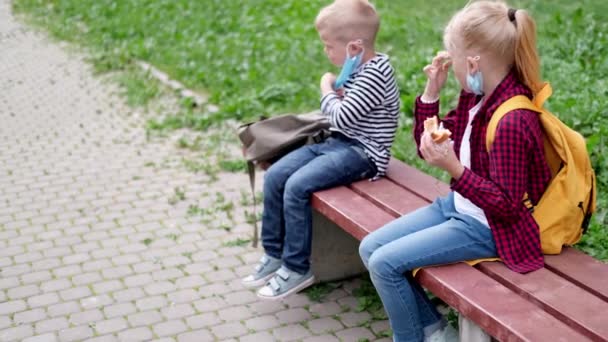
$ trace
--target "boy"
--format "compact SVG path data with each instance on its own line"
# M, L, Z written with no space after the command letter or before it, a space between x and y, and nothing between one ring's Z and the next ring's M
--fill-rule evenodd
M262 223L262 242L266 252L252 274L243 279L243 284L248 287L264 286L257 293L261 299L278 300L314 284L314 277L310 269L310 261L312 234L310 196L315 191L347 184L366 178L377 178L385 174L390 156L390 149L395 136L399 114L399 92L393 69L387 56L375 52L375 41L379 26L379 18L373 6L366 0L335 0L332 4L322 9L316 19L315 25L329 60L336 66L344 65L340 78L328 72L321 78L320 89L322 94L321 109L328 118L331 125L331 137L321 143L302 147L286 155L270 167L265 175L264 190L264 209Z

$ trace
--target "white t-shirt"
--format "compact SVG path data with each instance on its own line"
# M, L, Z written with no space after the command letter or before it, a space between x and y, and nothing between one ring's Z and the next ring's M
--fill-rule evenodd
M472 127L472 122L481 107L483 101L481 101L469 111L469 119L462 140L460 148L460 161L465 167L470 168L471 164L471 158L470 139ZM455 208L459 213L468 215L476 219L489 228L488 222L483 210L461 195L457 191L454 194L454 200Z

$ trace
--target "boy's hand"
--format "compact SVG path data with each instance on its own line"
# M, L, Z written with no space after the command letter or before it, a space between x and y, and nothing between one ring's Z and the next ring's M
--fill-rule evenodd
M423 70L428 79L427 82L423 97L426 102L433 102L437 100L441 91L447 80L449 69L452 63L449 54L445 51L440 51L433 59L431 64L425 66Z
M321 78L320 85L320 89L323 96L331 92L334 92L333 86L335 83L336 79L336 75L332 74L334 73L326 72Z
M438 167L448 172L456 180L460 178L464 171L464 167L458 159L455 153L453 145L450 140L444 142L440 144L435 143L429 133L425 132L421 137L420 146L419 148L422 155L426 162L433 166Z

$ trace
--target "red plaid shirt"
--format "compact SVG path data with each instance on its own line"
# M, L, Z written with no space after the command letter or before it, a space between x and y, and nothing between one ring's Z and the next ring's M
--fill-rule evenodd
M542 132L536 112L525 110L515 110L508 113L499 123L491 154L486 151L486 129L492 115L499 105L514 96L523 94L531 98L531 91L517 80L516 76L511 71L487 99L473 120L470 140L471 154L471 169L467 168L460 179L451 181L451 189L459 193L483 210L491 227L499 256L511 270L521 273L531 272L544 266L544 262L541 250L539 227L522 201L525 192L527 192L533 204L537 203L551 179L550 171L544 156ZM481 98L462 90L457 108L449 112L442 121L445 128L451 130L456 154L459 155L460 146L465 129L468 123L469 111ZM416 102L414 136L418 146L424 129L423 123L426 118L439 115L439 103L425 104L418 98Z

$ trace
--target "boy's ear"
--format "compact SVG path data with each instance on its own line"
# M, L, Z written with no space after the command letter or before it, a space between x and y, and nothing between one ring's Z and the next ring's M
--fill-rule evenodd
M467 70L468 70L470 74L475 74L478 70L479 72L479 64L480 56L477 56L473 57L469 56L468 58L467 56Z
M350 55L356 55L362 52L363 50L363 43L361 39L349 42L347 48Z

